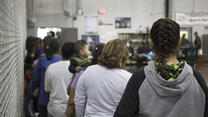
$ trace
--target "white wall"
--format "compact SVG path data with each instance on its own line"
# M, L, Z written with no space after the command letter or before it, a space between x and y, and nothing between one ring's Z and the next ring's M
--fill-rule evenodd
M74 12L75 5L74 0L34 0L34 16L36 20L36 26L43 27L47 26L50 27L55 27L53 26L60 27L72 27L73 22L71 17L68 17L63 15L63 11L66 10L72 13ZM62 7L62 3L63 1L63 5Z
M196 12L208 12L208 0L174 0L173 5L174 5L173 10L174 14L173 12L173 16L175 19L175 14L179 12L185 13L189 13L193 11ZM193 25L195 26L191 26L193 30L193 32L197 31L199 34L200 35L204 34L205 33L205 29L203 28L206 26L200 25Z
M75 0L27 0L27 19L32 19L35 23L35 27L28 27L28 31L27 35L30 36L37 36L37 27L58 27L62 28L62 27L66 28L69 27L73 27L73 22L72 17L68 17L63 14L64 10L68 11L73 14L75 11L76 6L75 4Z
M103 21L105 23L110 23L114 24L112 26L108 26L102 25L103 26L98 26L98 32L101 37L105 36L106 32L136 32L141 24L144 30L145 30L146 27L151 27L152 23L157 19L161 17L164 17L164 0L114 0L112 3L112 0L82 0L82 5L81 6L83 7L84 15L82 16L78 16L76 21L73 22L72 18L67 18L67 17L63 15L63 9L61 8L61 4L62 0L34 0L34 14L33 16L35 20L36 18L36 27L43 27L47 26L52 27L77 27L78 29L78 36L80 40L82 34L84 34L84 16L98 16L98 19ZM115 21L115 17L131 17L132 22L132 28L130 29L115 29L114 26ZM65 1L65 8L73 13L75 13L76 7L76 0L64 0L62 1ZM106 11L106 13L102 15L98 15L98 10L103 7Z
M78 38L80 39L82 34L84 34L84 16L97 16L99 20L101 20L105 23L110 23L114 24L110 26L100 25L98 27L98 32L102 39L105 37L106 33L111 32L117 33L126 32L137 32L140 24L141 26L142 24L144 31L146 27L151 28L152 23L159 18L164 17L165 6L164 3L165 0L112 0L97 0L81 0L82 5L81 5L84 12L83 16L77 16L77 20L73 21L72 17L67 17L63 15L62 1L64 1L64 8L74 14L76 10L76 0L34 0L34 12L33 16L36 20L36 27L47 27L45 26L54 27L78 27ZM171 0L173 6L171 6L172 10L173 19L175 19L175 14L178 12L190 12L194 10L195 12L201 11L208 12L208 0ZM131 17L132 23L132 28L128 29L115 29L114 26L115 21L115 17ZM198 31L200 35L204 33L204 26L193 26L193 32ZM98 10L103 7L106 11L106 13L102 15L98 14ZM33 30L29 30L29 32L33 32ZM29 0L27 1L33 1Z
M173 18L175 18L176 13L180 12L184 13L197 12L208 12L208 0L173 0ZM198 33L201 38L202 34L208 33L206 28L205 30L205 26L207 25L195 25L191 26L181 25L182 26L188 27L192 27L192 32L195 33L193 32L198 32ZM194 41L194 34L192 34L192 39L193 37L192 41ZM201 49L200 54L202 54L202 50ZM202 41L203 43L203 40Z
M87 16L98 16L99 21L101 20L105 23L110 23L114 24L110 26L108 25L99 25L98 28L98 32L101 38L106 36L104 35L109 32L115 32L119 33L124 32L126 33L131 32L137 32L139 28L140 24L142 26L145 31L146 27L151 27L152 23L157 19L161 17L164 17L164 0L114 0L103 0L91 0L89 1L83 0L83 7L84 15ZM117 17L131 17L132 23L131 21L132 27L129 29L116 29L114 23L115 25L115 18ZM76 20L75 22L75 26L78 27L79 33L79 38L82 38L80 37L84 32L84 18L83 16L78 18L77 22ZM102 15L98 15L98 10L103 7L106 11L106 13Z

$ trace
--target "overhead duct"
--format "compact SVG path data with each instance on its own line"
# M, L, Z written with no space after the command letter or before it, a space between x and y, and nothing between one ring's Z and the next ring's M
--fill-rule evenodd
M34 8L34 0L27 0L27 8L28 6L27 10L28 14L27 12L27 26L31 28L35 27L36 21L34 14L35 9Z
M69 17L71 17L73 15L72 12L71 12L66 8L63 6L66 5L67 1L66 0L62 0L62 8L64 16ZM66 2L66 3L65 4L65 2Z
M83 15L84 14L82 6L82 0L76 0L76 6L77 4L76 10L76 14L79 15Z

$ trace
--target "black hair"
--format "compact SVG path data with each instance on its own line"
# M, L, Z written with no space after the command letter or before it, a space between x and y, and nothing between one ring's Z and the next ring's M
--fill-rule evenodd
M91 64L93 65L98 63L98 59L101 54L102 54L102 50L103 50L105 44L104 43L100 43L98 44L97 44L92 52L93 59L92 60Z
M53 55L57 53L58 53L60 45L59 44L57 40L55 39L52 39L48 40L48 41L47 45L43 45L46 46L44 48L46 55L47 59L50 60L51 60Z
M87 42L83 40L78 40L77 42L76 40L74 47L75 45L75 52L78 56L80 54L80 50L82 50L83 49L86 44L87 46Z
M35 37L29 36L26 40L26 49L28 53L28 54L32 54L33 49L35 46L37 39Z
M194 32L194 35L198 35L198 32Z
M156 67L156 71L158 72L162 72L165 70L167 61L166 59L171 53L175 53L177 52L178 44L180 36L180 26L174 21L168 18L164 18L166 19L160 19L156 21L153 25L150 33L151 39L153 43L154 46L153 49L157 56L156 59L157 64L158 62L158 66Z
M74 43L66 42L65 42L62 47L62 50L61 48L63 58L70 59L74 54Z
M53 38L55 37L55 33L52 31L50 31L51 34Z

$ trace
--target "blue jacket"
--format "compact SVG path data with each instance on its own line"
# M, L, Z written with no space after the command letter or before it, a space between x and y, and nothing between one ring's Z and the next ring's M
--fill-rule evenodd
M32 80L29 86L28 93L28 94L25 98L26 103L29 103L29 100L32 98L34 90L37 88L38 88L38 93L39 95L38 100L38 104L42 106L47 106L49 99L48 93L45 92L44 87L45 72L49 65L59 61L62 60L62 56L60 56L54 55L50 61L46 58L46 56L40 58L35 68L33 75Z

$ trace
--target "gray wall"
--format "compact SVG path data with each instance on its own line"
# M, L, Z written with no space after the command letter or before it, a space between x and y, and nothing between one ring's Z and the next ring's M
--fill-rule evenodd
M61 27L72 27L73 21L72 23L72 18L68 17L63 15L63 11L68 11L72 13L74 12L75 2L74 0L34 0L34 16L33 16L36 20L36 25L42 27L48 26L49 27L54 27L52 26Z
M164 0L114 0L112 3L112 0L93 0L89 1L83 0L83 10L86 16L98 16L98 20L100 21L101 20L105 23L110 23L114 24L110 26L100 25L98 27L98 32L101 38L105 40L106 34L106 33L110 32L119 33L126 32L124 33L131 32L135 32L133 33L138 32L140 24L145 32L146 28L147 27L151 27L152 23L157 19L161 17L164 17ZM131 17L132 22L132 27L129 29L116 29L114 23L115 25L115 18L118 17ZM75 26L79 27L79 38L84 32L84 17L79 17L77 21L75 22ZM97 13L100 8L105 8L106 12L105 14L101 15Z
M208 0L173 0L173 18L175 18L175 14L179 12L185 13L189 13L193 11L196 12L208 12ZM196 26L192 26L193 30L193 32L197 31L199 34L200 35L204 34L206 31L204 27L206 27L201 25L202 26L197 25L199 26L194 25Z
M142 25L144 32L146 27L151 28L152 23L157 19L163 17L165 13L164 0L114 0L112 3L112 0L81 0L81 5L84 12L83 16L77 16L77 20L74 21L71 17L67 17L63 15L63 9L61 6L62 0L56 1L58 0L34 0L33 18L36 19L36 27L42 26L43 27L47 26L52 27L74 27L78 28L78 38L80 39L82 34L84 34L84 16L94 16L98 16L98 21L102 20L105 23L111 23L114 25L98 25L98 32L101 38L107 38L106 35L108 33L136 32L139 30L139 25ZM172 5L170 6L172 13L172 18L175 19L175 14L178 12L182 12L201 11L208 12L208 0L171 0ZM115 17L132 17L132 29L115 29L114 27ZM74 14L76 11L76 0L64 0L64 9L69 11ZM193 26L193 32L198 31L200 35L205 32L204 26ZM106 13L102 15L98 14L98 10L105 7ZM28 32L33 32L32 30ZM29 0L27 1L33 1Z
M37 27L57 27L62 28L62 27L66 28L69 27L73 27L73 21L72 17L68 17L63 14L65 12L63 11L68 11L73 14L75 11L76 6L75 4L75 0L27 0L27 16L28 22L32 21L34 22L34 26L31 26L27 28L28 31L27 36L37 36Z
M173 0L173 15L172 13L174 20L175 18L176 13L180 12L184 13L199 12L208 12L208 0ZM207 35L208 31L208 30L204 28L208 25L194 25L190 26L182 25L180 26L187 27L192 27L192 32L195 33L193 32L198 32L199 35L202 39L202 35L206 33ZM191 40L194 41L194 34L192 34L193 39ZM202 50L201 49L200 54L202 54ZM203 39L202 42L203 44Z
M110 26L101 25L103 26L98 26L98 32L101 37L105 37L106 32L112 32L116 33L127 32L134 32L138 31L139 27L140 24L141 26L142 24L144 31L146 27L151 27L152 23L152 22L161 17L164 17L164 0L114 0L112 3L112 0L89 0L91 1L83 0L81 1L81 5L84 12L83 16L77 16L77 20L73 21L72 17L67 17L63 15L63 10L61 7L61 2L62 0L58 1L56 0L35 0L34 5L35 8L33 9L34 13L33 18L36 19L36 27L42 26L43 27L47 26L54 27L77 27L78 29L78 38L80 39L82 34L84 34L84 16L97 16L99 21L101 20L105 23L110 23L114 24ZM115 17L131 17L132 23L132 28L130 29L115 29L114 27ZM66 2L65 8L72 13L76 13L76 0L63 0L64 1ZM101 7L106 9L106 13L102 15L98 15L98 11Z

